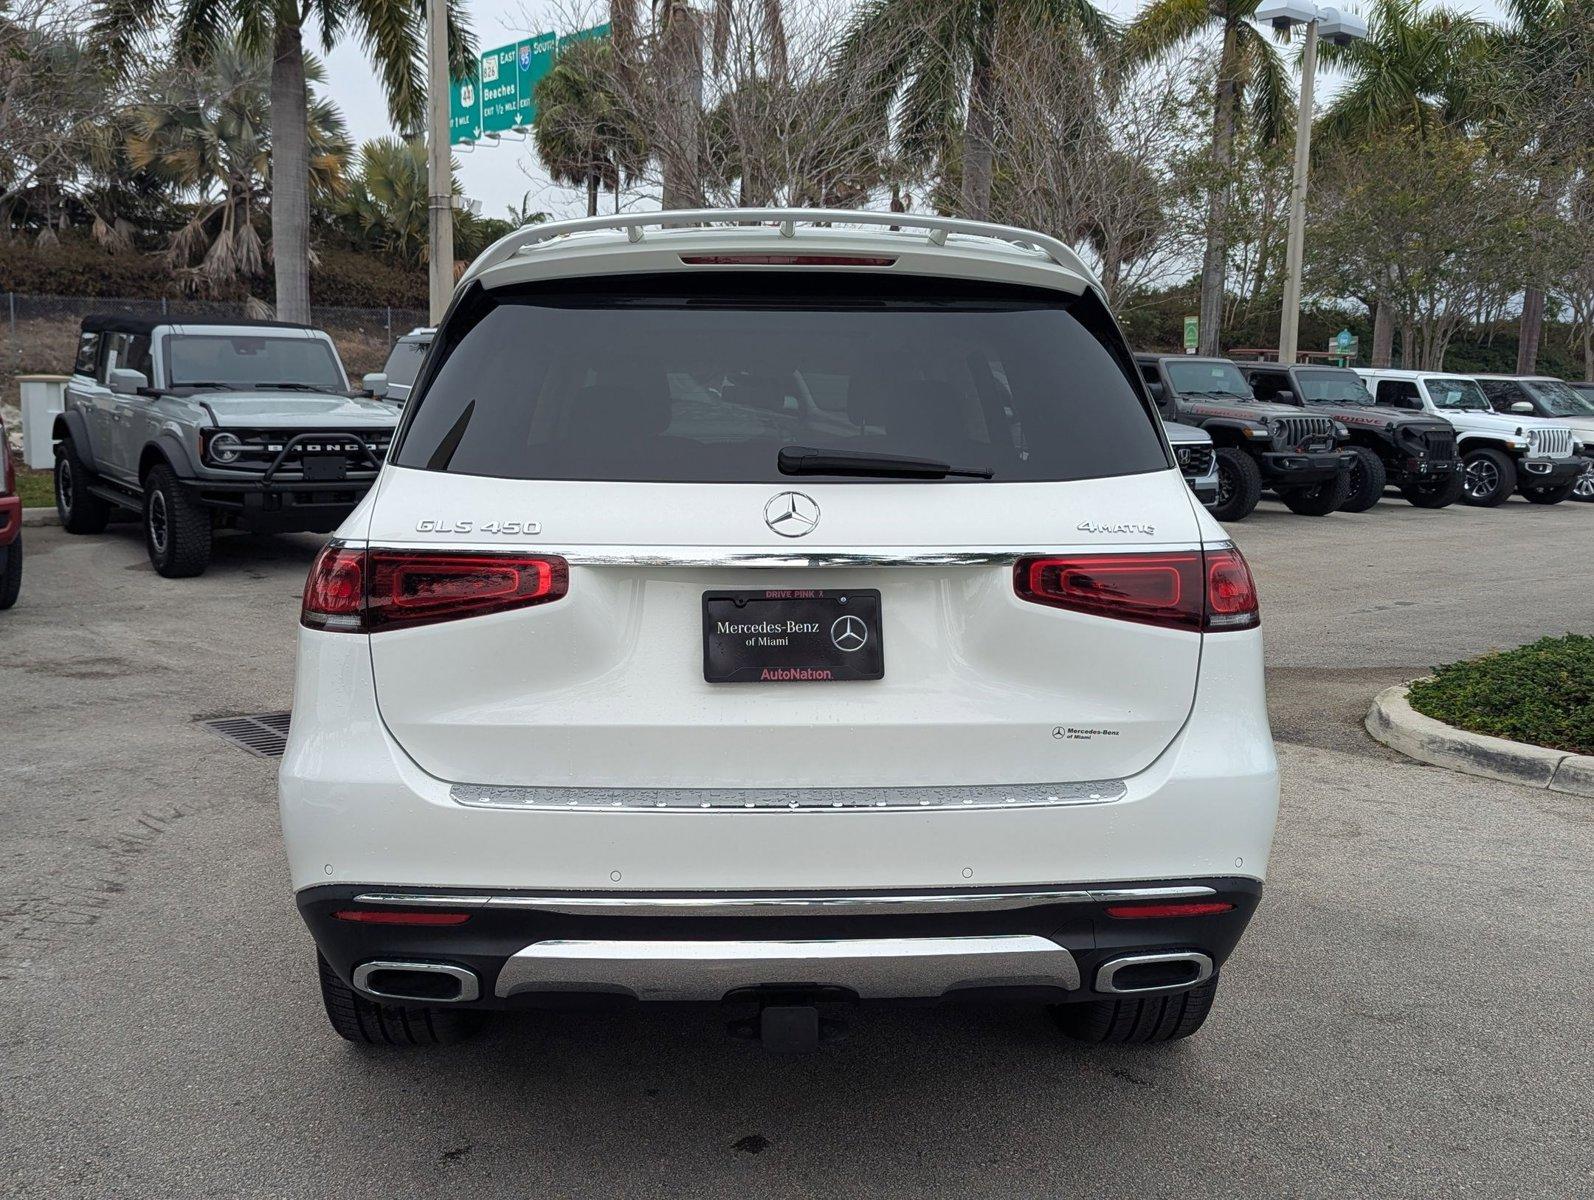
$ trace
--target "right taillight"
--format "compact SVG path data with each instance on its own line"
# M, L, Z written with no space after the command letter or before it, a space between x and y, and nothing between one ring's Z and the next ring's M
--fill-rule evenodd
M1033 557L1020 560L1015 567L1015 590L1022 600L1099 616L1167 627L1214 632L1256 627L1260 621L1256 589L1245 560L1237 549Z
M320 630L371 633L494 613L545 603L561 598L568 592L568 564L560 557L512 553L352 549L332 542L319 553L306 584L300 623Z

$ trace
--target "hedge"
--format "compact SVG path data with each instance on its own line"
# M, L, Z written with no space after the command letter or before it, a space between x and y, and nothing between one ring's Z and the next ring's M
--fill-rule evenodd
M1580 754L1594 754L1594 636L1570 634L1557 638L1547 637L1523 647L1437 668L1432 678L1413 683L1408 700L1417 711L1450 725L1473 732Z

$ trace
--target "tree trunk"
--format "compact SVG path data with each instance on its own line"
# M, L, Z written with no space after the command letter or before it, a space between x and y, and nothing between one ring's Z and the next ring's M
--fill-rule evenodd
M271 180L271 228L275 278L276 318L285 321L310 323L308 284L309 256L309 172L307 95L301 27L279 19L275 39L270 86Z
M1373 368L1390 367L1393 359L1394 313L1389 303L1380 297L1375 300L1373 331L1370 361Z
M685 3L672 3L664 35L665 47L665 94L661 99L664 119L669 127L661 141L660 154L662 162L662 207L667 210L702 207L700 171L703 76L702 29L696 13Z
M1516 369L1516 374L1531 375L1536 373L1536 363L1542 332L1545 308L1545 292L1538 287L1530 286L1524 292L1522 311L1519 327L1519 342Z
M590 169L587 176L587 217L594 217L598 215L599 193L599 172Z
M995 80L992 56L995 32L994 3L981 3L977 16L972 69L962 151L962 216L972 220L989 219L993 177L993 144L992 109Z
M1238 82L1236 78L1237 37L1234 25L1226 22L1216 81L1213 134L1211 158L1214 177L1208 195L1207 237L1201 273L1199 319L1199 352L1206 357L1220 354L1222 313L1227 246L1224 226L1227 218L1229 180L1237 120Z

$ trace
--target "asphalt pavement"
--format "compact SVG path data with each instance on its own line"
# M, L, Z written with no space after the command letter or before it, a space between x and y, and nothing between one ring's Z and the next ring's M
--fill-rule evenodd
M1569 1197L1594 1191L1590 1096L1594 1070L1594 935L1583 884L1594 849L1591 802L1415 765L1370 740L1359 725L1374 692L1444 661L1594 624L1594 506L1421 510L1389 499L1367 514L1301 519L1270 501L1232 530L1258 576L1285 797L1268 891L1201 1034L1171 1047L1097 1048L1065 1042L1038 1010L937 1007L868 1012L841 1046L789 1059L728 1038L711 1012L514 1016L463 1046L404 1053L355 1048L332 1035L316 995L313 948L292 906L275 817L274 765L222 743L194 720L289 707L297 597L317 539L224 537L204 578L169 582L153 575L132 525L88 538L29 528L23 601L0 624L0 1194L21 1197L511 1197L574 1196Z

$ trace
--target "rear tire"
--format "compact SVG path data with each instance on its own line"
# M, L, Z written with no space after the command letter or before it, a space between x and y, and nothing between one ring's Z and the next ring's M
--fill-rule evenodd
M1466 454L1464 458L1464 502L1470 506L1483 507L1496 507L1503 503L1515 492L1517 484L1517 472L1514 461L1503 452L1490 448L1482 448Z
M1566 484L1552 487L1535 487L1523 486L1520 490L1525 499L1533 503L1544 505L1560 504L1571 496L1579 481L1575 480Z
M157 573L168 578L192 577L202 574L209 562L212 544L212 518L210 510L195 502L167 465L156 465L144 478L144 535L149 558Z
M1449 506L1462 497L1465 479L1461 472L1456 472L1442 480L1425 482L1414 482L1401 485L1401 494L1413 505L1420 508L1437 509Z
M1347 497L1340 507L1341 512L1363 512L1373 507L1383 495L1387 480L1387 473L1383 462L1376 453L1367 447L1356 446L1350 448L1355 457L1349 476L1349 488Z
M109 521L111 505L88 490L93 475L79 455L70 436L61 439L57 446L54 485L57 512L62 527L71 534L97 534L103 532Z
M1213 1005L1218 979L1216 973L1204 983L1185 992L1139 997L1116 997L1055 1006L1050 1011L1062 1033L1073 1039L1089 1043L1138 1044L1173 1041L1190 1036L1202 1027Z
M10 609L17 601L20 591L23 561L23 539L19 534L8 547L0 549L0 593L0 610Z
M322 956L317 954L321 993L326 1013L335 1032L348 1041L367 1045L414 1046L454 1044L472 1035L480 1025L480 1013L437 1007L408 1007L379 1003L362 996L341 980Z
M1344 505L1350 489L1349 471L1337 473L1333 480L1304 488L1276 489L1279 499L1293 512L1299 515L1324 516L1336 511Z
M1252 512L1260 501L1262 486L1260 470L1254 459L1243 451L1232 447L1221 447L1216 450L1218 481L1218 499L1211 509L1213 516L1221 522L1241 521Z

